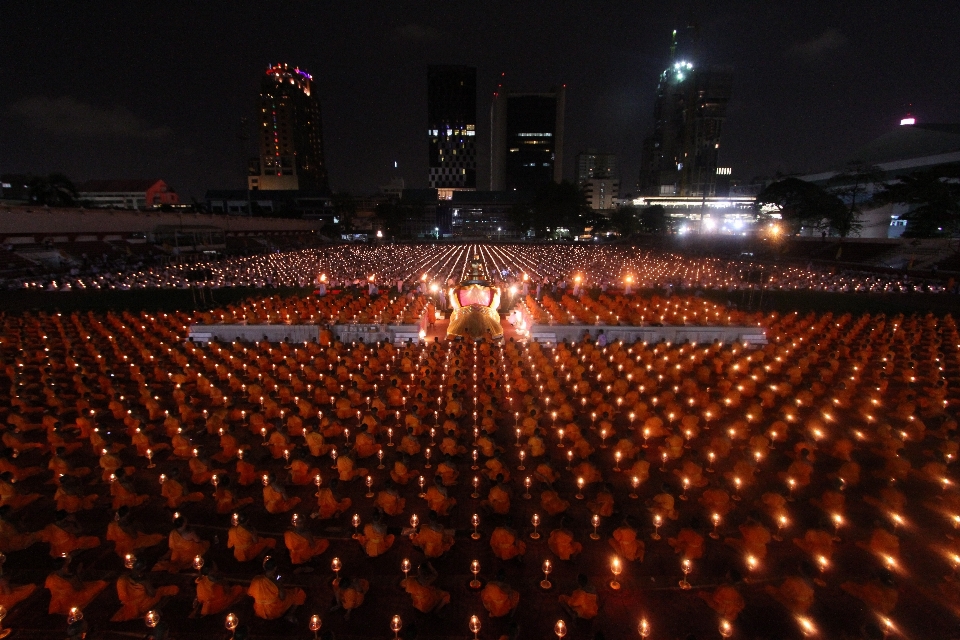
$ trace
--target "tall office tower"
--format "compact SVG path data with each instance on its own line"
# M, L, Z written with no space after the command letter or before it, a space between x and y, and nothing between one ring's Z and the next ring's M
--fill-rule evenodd
M248 176L248 189L253 190L328 190L328 178L324 155L320 103L314 90L312 76L299 68L291 68L286 62L269 66L261 82L258 136L259 158L251 161Z
M429 150L429 187L439 189L440 199L449 199L455 189L476 189L477 154L476 149L476 67L443 65L428 67L428 128Z
M491 190L498 191L504 190L533 191L549 181L561 182L563 173L563 154L565 86L547 93L510 93L498 88L491 107Z
M644 195L717 196L719 164L720 142L723 122L732 87L732 72L723 68L701 68L696 65L695 29L689 28L679 36L674 30L670 65L662 72L658 85L654 111L654 131L644 140L638 184L639 192Z
M614 178L616 173L616 155L607 153L599 153L594 149L590 149L577 155L577 184L582 187L586 184L586 181L594 178L601 179Z

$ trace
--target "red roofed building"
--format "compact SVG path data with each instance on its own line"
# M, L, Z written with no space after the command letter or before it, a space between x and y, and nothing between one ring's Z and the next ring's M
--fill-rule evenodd
M162 180L143 179L145 180L94 180L86 182L78 187L79 200L83 205L98 208L137 209L154 209L164 205L175 205L179 204L178 194Z

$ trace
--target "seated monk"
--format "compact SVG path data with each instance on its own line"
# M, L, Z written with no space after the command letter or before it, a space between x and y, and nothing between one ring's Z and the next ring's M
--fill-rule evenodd
M541 507L551 516L557 515L566 511L570 505L569 501L562 500L552 486L548 485L541 493Z
M135 554L142 549L151 547L162 543L164 539L163 534L145 534L136 530L129 521L129 507L121 507L116 513L114 518L107 527L106 540L114 542L114 551L122 559L128 554Z
M0 474L5 473L10 473L12 481L21 482L30 477L43 473L43 468L39 466L25 466L21 467L13 462L13 452L0 446Z
M271 433L266 443L271 455L274 460L278 460L284 457L284 452L288 452L294 447L286 433L275 428Z
M188 465L191 472L191 476L190 483L197 485L204 485L210 483L213 475L222 475L226 472L222 469L213 469L208 459L198 454L189 460Z
M38 540L49 543L51 557L60 557L71 553L75 551L95 548L100 545L100 540L95 536L79 536L75 525L68 520L68 513L59 510L55 516L55 522L47 526L35 534Z
M609 517L613 515L614 509L613 487L608 483L604 483L603 488L599 491L594 499L587 502L588 509L592 513L604 517Z
M10 583L5 577L0 576L0 605L9 612L19 603L34 593L38 587L36 584L30 584L15 586Z
M99 459L99 465L102 470L102 482L109 482L112 475L117 475L118 470L123 468L122 460L118 455L109 451L110 450L105 448L101 450L101 455ZM127 467L128 471L132 474L135 469L132 467Z
M415 456L420 452L421 448L419 441L416 436L412 427L409 427L406 434L402 438L400 443L397 448L401 452L409 456Z
M291 528L284 533L284 543L289 553L292 564L297 565L305 563L326 551L329 546L329 540L314 537L307 528L306 519L294 514L291 520Z
M699 501L705 508L710 515L717 513L722 517L727 515L733 509L734 504L730 497L729 493L722 489L714 488L707 488L701 495Z
M480 502L482 507L500 515L509 515L511 502L508 490L504 485L502 476L498 476L495 484L490 488L487 499Z
M712 592L700 591L698 594L712 609L718 613L721 618L731 622L735 621L740 612L744 609L745 603L741 595L733 586L727 585L721 585Z
M805 615L814 602L814 590L804 578L794 576L786 578L780 586L766 585L765 591L795 615Z
M218 514L225 514L234 512L245 506L254 502L254 497L247 497L238 499L230 487L231 481L228 475L218 476L217 486L213 494L213 497L216 504L216 510Z
M447 456L454 457L466 453L466 447L462 445L458 445L457 440L453 437L447 434L442 440L439 446L440 451Z
M481 600L490 617L502 617L508 615L515 609L519 602L520 594L505 582L505 576L502 569L497 575L495 580L488 582L481 591Z
M256 467L252 462L245 459L246 455L244 451L240 450L237 455L236 469L238 476L237 482L242 486L248 486L252 485L258 480L258 476Z
M353 454L348 454L338 457L336 462L339 475L339 480L343 482L348 482L360 477L368 476L368 469L364 468L356 468Z
M543 431L537 428L532 436L529 437L527 441L527 447L532 458L538 458L544 456L546 452L545 444L543 438Z
M558 481L560 477L560 473L556 471L548 460L538 463L534 473L534 478L541 482L548 484L552 484Z
M675 553L681 555L684 559L695 560L703 557L704 538L697 530L699 527L699 521L694 518L689 527L685 527L680 530L675 538L672 537L668 539L668 544L673 548Z
M498 452L494 452L494 456L485 462L485 468L481 472L490 480L495 480L498 476L502 476L504 482L509 482L510 476L510 471L503 463Z
M409 456L404 453L400 459L396 460L390 474L392 480L399 485L407 485L410 480L419 476L419 471L415 469L411 469L411 462Z
M582 544L575 541L573 533L564 527L564 522L562 519L560 528L553 530L550 534L548 540L548 546L550 550L562 560L570 560L573 556L582 552L583 548Z
M192 567L195 556L204 556L210 548L210 543L200 539L196 532L189 528L184 517L180 516L173 520L174 528L168 536L169 551L153 568L153 571L166 571L175 573Z
M71 476L65 476L60 479L60 485L57 489L54 495L57 510L64 511L71 514L74 514L84 510L89 510L93 508L99 496L95 494L85 495L79 481L75 478Z
M116 585L118 597L121 603L121 608L111 617L110 622L123 622L141 618L149 611L155 608L162 598L177 595L179 591L178 587L173 585L156 588L144 577L145 564L141 560L136 560L130 573L122 575L118 579Z
M62 448L57 448L48 462L48 469L52 471L55 480L61 476L67 476L81 478L90 475L91 471L90 467L79 467L75 468L72 464L62 457L65 453Z
M375 437L370 431L369 426L364 426L364 430L358 433L354 442L353 450L357 458L361 459L373 456L380 450L380 446L377 442Z
M877 577L867 582L844 581L840 586L843 590L865 603L869 609L883 615L889 615L896 606L898 599L898 589L890 571L886 569L880 569Z
M0 506L0 553L9 553L22 550L40 541L40 537L35 533L23 533L10 521L11 511L10 506Z
M645 546L643 541L639 540L635 523L631 516L625 517L621 526L614 530L612 537L608 542L618 556L628 561L638 561L642 562L645 554Z
M649 472L650 462L638 457L630 469L625 471L628 478L637 478L638 485L644 484L649 478Z
M289 470L290 480L292 484L300 486L308 485L314 481L314 477L320 474L319 468L310 467L309 463L306 458L306 454L301 448L294 451L293 458L289 466Z
M405 499L400 496L398 490L393 484L391 480L388 480L384 489L378 492L374 502L375 506L383 510L384 513L390 516L397 516L402 514L405 508Z
M219 440L221 451L212 456L214 461L224 464L235 459L242 448L237 437L233 434L225 427L220 429Z
M419 531L415 531L411 535L411 542L416 546L422 549L428 558L435 558L439 557L453 546L454 540L452 533L446 531L434 518L431 512L428 522L420 527Z
M246 593L254 599L254 611L256 616L262 619L270 620L277 619L286 615L290 620L294 620L293 613L296 607L302 605L305 601L306 596L304 591L298 587L284 588L279 585L277 574L277 562L272 558L268 558L263 565L264 573L253 578Z
M816 530L810 529L805 532L804 538L794 538L793 543L816 559L822 556L828 560L832 559L832 554L834 546L831 533L821 530Z
M602 477L596 465L590 458L581 462L573 468L572 474L574 478L578 479L583 478L585 486L602 481Z
M437 466L436 475L439 475L442 479L444 486L449 487L456 485L459 475L454 462L450 456L445 455L443 459Z
M123 507L131 508L143 505L150 499L150 496L145 494L137 494L133 485L131 477L122 469L120 469L114 480L110 484L110 494L112 498L112 506L115 511Z
M430 510L441 516L448 516L449 512L457 503L455 498L448 497L446 488L442 485L442 478L435 476L434 484L428 488L425 495L425 499Z
M668 486L663 486L663 492L654 496L652 500L654 505L650 507L650 511L664 519L677 520L679 516L678 512L675 508L675 497L668 492Z
M310 517L317 517L321 519L330 519L346 511L352 504L352 500L348 498L339 499L336 493L339 481L335 478L330 481L329 487L320 487L316 495L318 499L318 511Z
M282 485L271 472L265 476L265 483L262 491L264 503L267 512L274 515L288 512L299 504L301 500L299 497L288 498Z
M416 576L405 578L400 584L411 597L414 608L423 613L438 612L450 602L450 594L431 585L438 575L430 563L426 562L420 565Z
M179 481L179 472L175 467L167 473L161 487L161 496L166 499L167 507L171 509L178 509L184 504L190 502L201 502L205 496L200 492L185 493L184 487Z
M572 617L578 619L589 620L595 618L599 611L599 601L596 588L591 585L586 575L580 573L577 577L578 587L570 596L564 595L559 595L559 601L562 608Z
M230 585L216 578L213 569L206 563L200 570L200 574L196 581L196 604L193 615L198 614L203 616L221 613L240 599L245 594L243 585Z
M361 606L364 600L364 596L369 589L369 581L345 575L333 581L333 590L336 601L336 605L331 610L336 610L341 608L345 610L345 620L349 620L353 610Z
M8 506L13 510L18 510L34 502L42 496L36 493L24 494L20 494L14 486L16 480L13 474L9 471L5 471L0 474L0 506Z
M741 534L742 538L727 538L723 541L747 556L753 556L758 560L762 560L766 557L767 551L767 546L771 540L771 535L767 528L749 516L747 521L739 526L739 530Z
M510 528L503 526L498 526L491 535L490 542L491 548L495 556L505 561L521 556L526 552L526 544L518 538L516 531Z
M304 435L305 442L310 451L310 454L314 457L319 457L326 456L329 452L331 446L326 444L325 439L322 433L306 428Z
M48 575L43 586L52 594L48 610L48 614L67 615L72 607L84 609L110 584L106 581L100 580L83 582L71 571L70 558L66 556L53 558L54 572Z
M392 534L387 534L387 529L382 520L382 512L377 510L374 514L371 522L365 524L363 532L357 535L357 540L363 547L369 557L376 557L383 554L391 548L396 537Z
M276 541L271 538L260 538L253 529L246 527L247 518L242 514L236 514L233 525L228 532L227 546L234 549L234 556L238 562L248 562L254 559L265 550L272 549L276 547Z

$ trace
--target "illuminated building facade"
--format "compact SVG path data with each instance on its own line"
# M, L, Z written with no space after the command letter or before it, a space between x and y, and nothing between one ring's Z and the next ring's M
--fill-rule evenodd
M549 181L560 182L562 178L565 98L565 86L547 93L509 93L500 89L495 93L491 110L491 191L533 191Z
M283 63L269 66L262 80L258 114L258 138L259 157L250 163L248 175L248 189L264 191L285 190L310 190L329 191L328 178L324 155L320 104L314 88L312 76L303 70Z
M608 153L599 153L594 149L590 149L577 155L577 185L584 188L588 180L596 178L601 179L608 179L616 177L616 155Z
M641 194L656 196L724 196L728 188L730 172L719 172L720 143L723 123L732 88L732 73L725 69L699 68L696 63L695 39L692 28L684 32L683 39L691 44L680 45L678 35L674 30L670 65L662 72L658 85L654 113L654 131L643 142L638 188Z
M619 180L607 177L608 178L588 178L582 186L587 202L591 209L599 211L613 209L619 196Z
M428 67L428 132L429 154L429 186L447 195L458 189L475 189L477 161L476 144L476 68L456 65L436 65Z

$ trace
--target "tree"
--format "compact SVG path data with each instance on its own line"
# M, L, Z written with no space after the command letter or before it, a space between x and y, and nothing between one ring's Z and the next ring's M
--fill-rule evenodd
M639 228L644 232L650 234L664 234L670 232L670 225L666 210L662 205L652 205L641 210L639 216Z
M827 209L825 217L826 226L836 232L841 239L845 238L851 233L858 233L861 227L860 218L862 206L870 200L869 192L872 185L882 182L884 174L882 170L875 166L859 161L853 161L848 164L844 171L830 178L827 183L827 191L841 199L844 208L833 206Z
M62 207L71 207L77 205L78 193L75 186L65 175L58 173L52 173L47 176L37 176L31 177L28 183L28 196L30 201L35 204Z
M885 185L883 189L874 199L877 203L896 203L911 206L911 211L899 217L908 221L904 236L915 238L948 237L960 231L960 166L953 165L915 172L901 177L896 181Z
M635 206L629 205L624 205L613 210L610 219L610 224L622 237L626 237L636 233L639 228L638 212Z
M812 183L791 177L774 182L764 188L755 200L755 207L759 214L771 205L781 214L781 222L785 235L797 235L803 227L825 228L825 220L841 218L841 210L846 210L844 203L836 196Z

